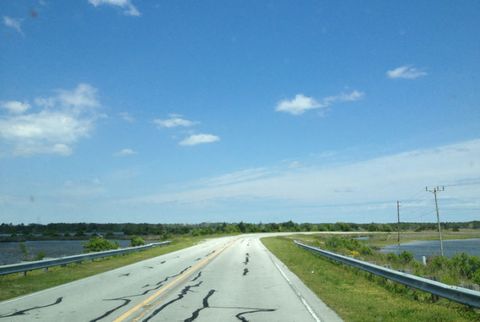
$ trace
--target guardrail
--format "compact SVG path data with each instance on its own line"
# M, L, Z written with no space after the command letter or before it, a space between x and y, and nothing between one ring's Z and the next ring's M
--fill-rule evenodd
M293 242L302 248L315 252L315 253L333 260L368 272L391 280L408 286L417 289L454 301L477 308L480 308L480 292L460 287L449 285L428 279L390 269L384 267L341 255L318 248L307 245L297 241Z
M85 260L91 260L116 255L121 255L130 253L151 248L153 247L165 245L171 243L170 241L152 243L135 247L130 247L119 249L75 255L58 258L14 264L0 266L0 275L4 275L23 272L25 276L28 271L39 269L48 269L49 267L65 265L71 263L81 262Z

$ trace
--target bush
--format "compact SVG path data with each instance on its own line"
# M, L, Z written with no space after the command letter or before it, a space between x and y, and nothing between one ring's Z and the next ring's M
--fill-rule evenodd
M28 261L29 255L28 250L24 242L21 242L19 245L20 250L22 254L22 260L26 261L27 259Z
M372 255L373 253L372 249L369 247L365 246L361 246L360 249L360 253L364 255Z
M387 260L391 262L395 262L394 263L398 261L398 256L394 253L388 253L387 256Z
M36 254L35 259L36 260L42 260L44 259L46 255L44 251L40 251Z
M105 239L101 237L92 237L88 242L83 245L85 252L95 252L108 250L113 249L117 249L119 246L118 242L113 242Z
M449 262L448 258L441 256L436 256L432 258L428 266L432 271L442 271L447 270L449 266Z
M474 282L475 283L480 285L480 269L477 269L475 273L473 274L473 278L472 278Z
M137 246L141 246L145 244L145 243L144 239L138 236L133 236L131 239L131 246L133 247Z
M480 258L475 256L470 256L465 253L460 253L451 258L450 261L452 268L458 272L462 277L473 278L474 274L480 269Z
M405 264L410 263L413 259L413 255L412 253L407 251L402 251L398 256L400 261Z
M356 239L339 237L334 236L329 238L325 241L326 248L336 251L343 251L349 253L353 251L357 252L363 255L372 255L373 253L372 249Z

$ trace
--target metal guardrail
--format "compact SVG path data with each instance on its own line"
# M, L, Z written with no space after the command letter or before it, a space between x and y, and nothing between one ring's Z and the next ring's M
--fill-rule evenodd
M315 252L315 253L333 260L368 272L391 280L441 297L477 308L480 308L480 292L460 287L449 285L428 279L390 269L377 265L362 261L307 245L297 241L293 241L299 246L305 249Z
M119 249L77 255L67 256L59 258L36 261L0 266L0 275L4 275L22 272L25 274L29 271L43 268L47 269L50 267L64 265L71 263L79 262L116 255L121 255L147 249L158 246L165 245L171 243L170 241L152 243L135 247L130 247Z

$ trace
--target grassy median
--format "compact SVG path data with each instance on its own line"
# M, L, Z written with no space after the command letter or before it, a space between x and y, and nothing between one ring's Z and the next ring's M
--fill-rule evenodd
M191 246L206 238L204 237L180 237L172 239L172 244L161 246L129 254L109 257L92 261L85 261L82 263L73 263L63 267L50 267L46 273L43 269L28 272L27 277L19 273L4 276L0 276L0 301L16 297L80 279L117 268L140 261L158 256Z
M262 240L266 247L273 253L315 293L342 318L347 321L476 321L480 321L480 314L478 310L474 310L462 305L443 299L433 302L424 296L418 296L418 291L405 291L404 287L392 282L377 278L353 268L332 262L310 252L299 248L292 241L291 237L269 237Z

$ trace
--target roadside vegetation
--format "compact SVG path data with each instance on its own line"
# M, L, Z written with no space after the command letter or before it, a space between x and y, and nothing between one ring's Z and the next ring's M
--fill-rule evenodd
M49 268L48 271L40 270L31 271L24 277L22 273L0 276L0 301L16 297L80 279L117 268L140 261L158 256L184 248L192 246L204 239L204 237L179 237L173 239L171 244L164 246L156 247L141 251L124 255L107 257L102 259L97 259L93 261L85 261L82 263L73 263L63 267L58 266Z
M300 239L311 245L334 252L405 272L435 280L440 281L447 284L461 286L473 289L480 290L480 257L476 256L472 256L465 253L460 253L450 258L439 256L429 258L426 266L415 260L413 254L405 250L399 254L389 253L380 253L376 247L370 247L367 241L360 240L345 236L338 236L318 235L316 236L300 237Z
M84 250L86 252L96 252L110 250L119 248L119 246L118 242L114 241L110 241L101 237L97 236L93 237L87 242L83 244Z
M261 239L266 247L272 252L314 292L346 321L480 321L480 311L445 299L439 299L427 293L411 289L399 284L357 269L328 260L298 247L292 242L293 238L302 238L310 244L357 257L372 258L376 252L371 248L356 240L340 237L327 237L323 239L311 236L272 237ZM394 258L391 265L400 268L405 268L414 263L411 254L406 253Z
M131 246L133 247L145 245L145 241L142 237L136 236L132 236L131 241Z
M27 247L24 242L20 242L19 245L20 252L22 253L22 260L25 261L31 261L42 260L45 256L46 255L44 251L41 250L39 251L35 254L30 254Z

